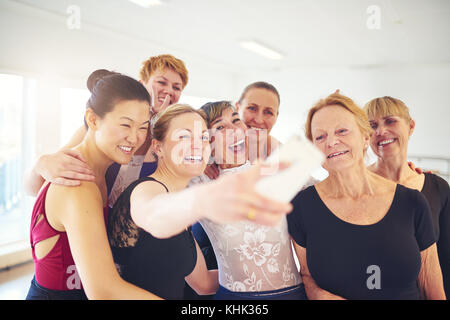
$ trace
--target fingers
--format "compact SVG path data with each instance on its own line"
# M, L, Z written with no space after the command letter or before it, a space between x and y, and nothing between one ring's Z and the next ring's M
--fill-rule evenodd
M241 192L238 196L237 201L250 208L260 211L264 211L271 214L285 214L292 211L292 206L290 203L280 202L263 196L258 193L253 191L247 192Z
M212 168L214 175L214 179L217 179L218 178L220 174L218 166L215 163L212 167Z
M76 186L80 185L81 181L95 181L95 174L89 167L82 155L79 151L67 149L68 150L63 150L51 155L46 156L43 161L42 167L40 173L44 179L57 184L68 186Z
M205 169L204 174L209 178L213 180L215 179L215 176L212 168L208 166Z
M153 110L156 104L156 100L157 98L155 96L154 91L152 86L151 85L146 89L150 89L150 92L149 92L151 99L151 106Z
M212 164L207 166L204 172L205 175L212 180L214 180L218 178L219 176L219 172L218 168L216 164Z
M70 171L64 171L66 172L61 172L61 175L56 178L51 180L51 182L59 185L70 186L79 186L81 183L81 181L95 181L95 176L91 175L78 173Z
M230 193L227 197L220 199L228 204L228 210L225 212L221 212L214 218L219 220L219 222L229 222L247 220L260 224L270 226L274 226L288 213L292 211L292 205L289 203L279 202L265 197L255 192L250 191L246 192ZM217 206L218 201L213 204Z
M78 180L73 180L67 179L60 177L55 179L53 180L55 181L51 181L52 183L65 186L78 186L82 183Z
M58 177L77 180L94 181L95 179L95 174L90 168L82 157L81 153L75 150L68 150L64 152L67 156L61 164L61 171L58 175Z
M170 103L170 96L168 95L167 94L163 102L163 103L160 108L159 110L161 111L168 107Z
M61 167L65 171L72 171L78 173L95 176L94 173L87 164L76 159L72 158L71 159L67 159L67 163L63 163Z
M226 223L238 221L248 221L259 224L267 226L274 226L278 224L282 218L286 216L286 212L276 211L276 212L268 210L261 208L256 209L250 205L240 204L236 204L231 206L229 211L225 213L212 219L220 223Z
M60 178L67 179L75 180L90 181L95 181L95 176L93 175L80 173L72 171L65 171L61 173Z
M77 159L87 166L86 161L83 157L80 151L76 150L68 149L62 151L63 153L73 158Z
M246 181L250 185L254 185L260 179L267 176L276 174L290 167L292 165L287 162L267 163L263 163L259 161L254 165L248 171L238 174L241 181Z

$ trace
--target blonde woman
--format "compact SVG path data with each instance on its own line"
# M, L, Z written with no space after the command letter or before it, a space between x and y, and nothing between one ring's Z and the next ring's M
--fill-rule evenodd
M427 200L431 210L433 226L437 241L437 249L444 282L444 286L447 298L450 298L450 192L448 183L437 175L430 173L424 173L420 174L410 169L407 160L409 140L415 129L415 122L410 116L408 108L401 100L387 96L374 99L368 102L364 108L366 112L373 131L371 136L370 145L378 160L368 169L386 178L409 188L419 190Z
M383 178L367 169L364 162L364 155L369 145L371 130L366 114L348 97L335 93L320 101L309 111L306 124L306 135L326 156L323 166L330 174L325 180L300 192L292 202L295 210L288 216L289 230L295 242L295 247L301 266L301 271L308 299L421 299L445 299L433 228L428 204L422 194Z
M209 134L204 120L198 111L188 106L175 104L158 114L152 130L152 146L158 157L158 168L152 176L142 178L132 183L120 196L109 216L108 233L115 261L124 279L165 299L183 299L185 279L198 294L214 294L218 287L217 270L208 271L202 254L189 229L190 225L200 219L206 218L217 223L224 223L249 219L248 212L255 212L258 216L257 222L269 226L278 223L291 208L289 203L279 203L261 196L254 191L254 185L259 177L258 168L240 174L219 179L213 183L183 190L192 178L201 174L204 170L210 155Z

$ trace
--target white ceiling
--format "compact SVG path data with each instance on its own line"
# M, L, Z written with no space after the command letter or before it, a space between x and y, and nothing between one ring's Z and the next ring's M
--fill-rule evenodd
M309 66L347 66L358 68L385 65L408 64L431 64L450 63L450 0L271 0L166 0L164 5L145 9L125 0L16 0L18 2L63 16L68 16L66 11L69 5L78 5L81 10L81 23L95 26L156 45L163 51L179 53L238 71L243 69L278 70ZM239 46L239 40L257 40L283 53L285 58L279 61L272 61L247 51ZM368 17L367 8L371 5L378 5L381 11L381 30L369 30L366 25Z

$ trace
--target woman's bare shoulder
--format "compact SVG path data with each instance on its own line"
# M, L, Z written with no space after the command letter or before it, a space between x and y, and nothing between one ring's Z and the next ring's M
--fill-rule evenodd
M98 186L93 182L84 181L78 186L65 186L54 184L51 185L47 193L46 203L46 207L50 206L59 211L67 211L87 209L93 206L102 208L103 201L102 200L102 196Z

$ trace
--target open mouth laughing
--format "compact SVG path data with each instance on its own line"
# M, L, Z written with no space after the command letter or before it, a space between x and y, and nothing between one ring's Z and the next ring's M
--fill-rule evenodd
M242 139L237 142L229 146L228 145L228 149L235 153L241 152L244 151L245 147L245 139Z
M391 144L395 142L397 140L395 139L386 139L379 141L377 144L378 147L381 148L382 148Z
M334 158L339 157L348 153L350 151L346 150L348 151L341 151L329 154L327 157L329 159L330 159Z
M134 148L134 147L119 145L118 147L121 151L127 155L131 155Z

